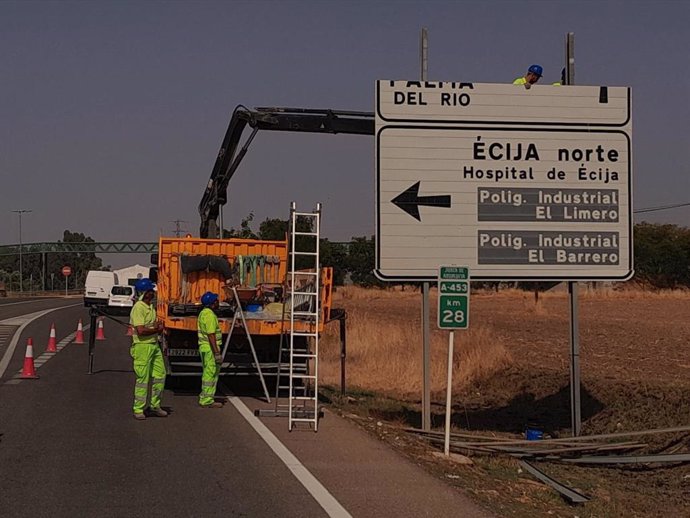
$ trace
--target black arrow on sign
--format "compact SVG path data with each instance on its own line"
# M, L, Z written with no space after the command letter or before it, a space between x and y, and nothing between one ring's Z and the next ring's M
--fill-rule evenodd
M419 205L449 208L451 207L451 195L421 196L418 195L420 184L420 180L405 191L393 199L392 203L419 221L421 221L419 210Z

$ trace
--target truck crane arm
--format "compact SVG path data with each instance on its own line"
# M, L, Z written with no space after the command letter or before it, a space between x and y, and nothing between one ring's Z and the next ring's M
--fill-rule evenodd
M200 234L201 238L217 238L220 234L217 223L220 207L227 203L227 190L229 182L246 153L248 148L256 134L260 130L287 131L317 133L374 135L374 114L370 112L346 111L294 108L257 108L251 110L239 104L234 110L209 180L199 205L199 211L201 219ZM252 127L252 132L240 149L240 140L247 126Z

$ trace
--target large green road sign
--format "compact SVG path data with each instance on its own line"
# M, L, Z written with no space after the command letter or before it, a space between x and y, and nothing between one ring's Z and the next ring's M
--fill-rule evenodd
M438 276L438 327L441 329L464 329L468 327L469 323L469 298L470 294L469 283L469 269L466 267L450 266L440 266Z

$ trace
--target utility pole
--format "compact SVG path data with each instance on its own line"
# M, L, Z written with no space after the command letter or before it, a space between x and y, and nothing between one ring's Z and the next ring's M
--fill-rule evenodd
M175 236L179 238L180 236L184 231L181 226L182 223L188 223L188 221L177 219L179 220L173 220L172 222L176 225L174 233L175 233Z
M17 213L19 217L19 257L20 279L20 292L23 292L23 273L22 250L22 214L27 213L31 213L33 210L20 209L18 210L12 210L11 212Z

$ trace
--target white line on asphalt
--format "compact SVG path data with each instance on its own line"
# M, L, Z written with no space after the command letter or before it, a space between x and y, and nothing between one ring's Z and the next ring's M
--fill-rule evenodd
M81 305L82 304L74 304L50 309L34 313L26 316L26 321L22 321L0 362L0 378L3 376L13 355L22 332L31 322L51 312ZM7 322L16 320L21 322L21 317L17 317L12 319L8 319L2 322Z
M35 359L34 364L35 369L39 369L43 365L51 358L55 356L57 353L44 352L42 355ZM60 341L56 346L58 353L71 342L73 341L76 336L76 331L75 331ZM20 369L11 379L5 382L5 384L17 384L22 381L21 374L23 369ZM90 325L83 326L83 331L89 330Z
M340 518L352 517L347 511L289 450L248 408L237 396L227 396L228 400L254 429L267 444L330 517Z
M20 302L8 303L4 304L0 304L0 308L3 307L15 305L25 304L34 303L41 300L51 300L49 299L35 299L37 300L24 301Z

